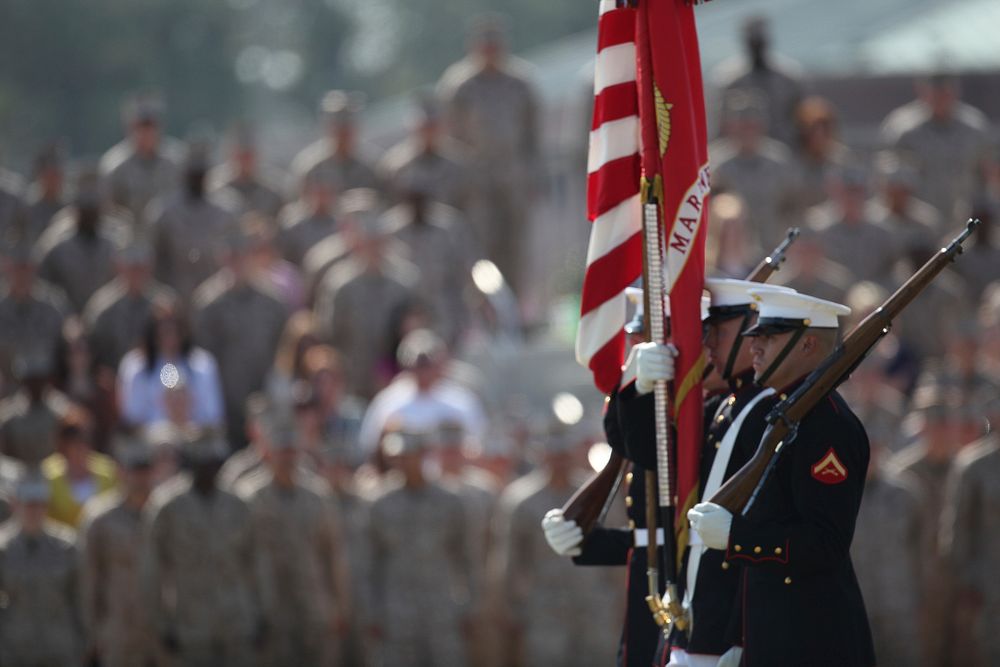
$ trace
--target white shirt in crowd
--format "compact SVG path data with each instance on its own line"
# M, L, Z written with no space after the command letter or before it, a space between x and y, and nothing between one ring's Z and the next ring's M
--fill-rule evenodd
M462 424L471 443L481 443L487 427L487 420L480 401L472 391L449 380L441 380L426 392L420 392L413 377L407 373L402 373L374 397L361 425L359 440L362 451L370 453L376 449L384 429L396 420L408 429L419 430L434 430L443 422L456 422Z
M216 361L208 351L194 347L185 359L158 359L150 371L143 350L136 349L126 354L119 365L118 380L118 392L123 418L128 424L145 425L168 419L164 400L167 390L166 386L183 379L190 404L190 421L201 426L220 426L223 421L223 409L221 385ZM175 370L164 370L171 363ZM160 377L177 373L179 377Z

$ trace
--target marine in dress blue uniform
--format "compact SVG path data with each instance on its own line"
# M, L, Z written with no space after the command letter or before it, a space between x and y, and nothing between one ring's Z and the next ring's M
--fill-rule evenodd
M755 382L749 348L741 333L756 321L756 302L748 290L763 287L758 283L742 280L708 279L705 285L711 296L706 326L706 346L710 362L728 384L729 393L721 398L713 411L706 402L704 436L700 462L699 480L700 498L707 498L748 461L756 449L766 426L765 416L775 402L773 390L765 390ZM721 551L706 549L694 532L682 558L677 591L689 616L689 627L684 631L674 628L667 642L663 642L657 654L657 664L696 667L703 665L714 667L720 657L732 648L734 642L728 636L737 619L739 568L726 561ZM790 291L786 288L767 286L768 290Z
M638 396L634 386L635 368L627 364L620 389L611 393L605 406L604 427L607 440L612 449L628 460L623 489L628 519L628 528L596 527L585 537L575 523L563 519L561 510L550 510L542 524L550 543L560 554L573 556L574 564L594 566L624 566L628 568L625 615L616 663L620 667L651 667L662 632L655 623L645 600L648 593L646 571L649 533L645 515L645 473L647 469L655 469L655 458L644 458L643 463L636 461L626 433L626 424L632 417L633 409L652 420L652 396ZM624 327L630 345L638 343L643 334L642 290L630 289L627 294L636 305L635 317ZM553 530L568 536L564 549L558 538L549 537ZM622 392L629 397L629 405L623 408L620 401ZM662 527L658 527L657 542L662 545L664 538Z
M820 403L799 423L797 435L789 442L748 513L734 516L718 505L702 502L689 512L692 528L707 546L719 550L727 564L741 566L739 614L734 640L743 646L743 667L871 667L876 663L866 612L849 553L869 460L869 445L863 426L836 391ZM758 305L758 323L743 334L754 339L751 345L757 382L777 389L780 400L797 387L808 372L815 368L836 344L838 317L851 311L838 304L795 293L752 290Z

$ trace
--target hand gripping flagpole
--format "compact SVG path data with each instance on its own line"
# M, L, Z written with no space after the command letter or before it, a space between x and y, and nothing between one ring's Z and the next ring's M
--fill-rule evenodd
M653 388L654 424L657 470L646 472L647 505L646 513L649 538L647 559L648 565L649 593L646 600L656 623L667 635L674 624L683 630L687 625L676 591L676 563L674 557L675 545L673 523L673 496L670 424L671 398L667 381L656 381ZM657 195L660 182L658 176L653 183L643 182L643 215L645 288L644 295L650 341L660 345L666 344L667 336L664 300L667 282L664 271L659 199ZM658 565L662 562L667 604L660 595ZM664 541L662 557L658 549L656 528L659 524L663 527ZM652 490L656 489L655 500Z
M676 535L674 529L674 501L671 429L671 397L667 381L659 381L654 384L654 424L657 470L646 474L647 504L646 511L649 540L647 549L649 593L646 600L656 623L668 636L674 624L682 630L688 626L677 593ZM664 129L669 133L669 125L661 129L656 106L649 28L641 11L637 27L637 79L640 97L641 135L644 174L641 190L642 197L644 246L643 263L645 286L644 295L650 341L662 345L667 343L667 335L664 302L668 284L664 273L663 236L661 216L663 185L657 150L667 137L661 136ZM657 526L662 526L664 539L662 552L657 549ZM662 566L665 594L661 599L659 580Z

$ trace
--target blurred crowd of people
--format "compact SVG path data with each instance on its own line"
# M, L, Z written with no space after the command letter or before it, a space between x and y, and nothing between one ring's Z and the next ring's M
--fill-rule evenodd
M163 134L164 106L140 95L124 107L125 138L99 161L70 171L58 146L41 151L26 187L11 173L0 178L3 279L0 298L0 507L0 555L0 665L71 665L611 665L621 624L623 573L570 566L547 548L538 522L578 487L588 445L602 437L589 420L553 416L547 406L501 410L483 399L484 380L460 357L519 335L516 299L523 289L527 219L538 184L537 96L521 63L505 53L502 29L491 20L472 31L468 56L445 72L435 92L416 99L406 139L371 164L357 143L365 103L358 94L333 90L319 102L325 134L300 152L285 175L259 156L252 127L235 126L218 146L197 135L183 144ZM966 253L915 302L845 387L873 442L873 462L853 554L883 665L972 665L986 653L975 627L1000 612L1000 589L988 574L998 548L1000 452L985 418L1000 411L1000 243L992 232L1000 184L993 130L984 115L960 101L957 80L944 74L918 81L918 98L886 118L881 146L851 149L837 139L837 111L770 55L764 23L747 24L747 57L723 75L722 132L711 148L713 179L708 262L716 275L741 278L795 224L803 233L776 279L811 294L848 303L860 321L973 215L983 220ZM952 663L957 643L970 655Z
M534 92L517 61L505 55L501 25L488 20L471 34L469 56L444 73L438 91L415 99L405 139L372 163L358 144L365 100L354 92L332 91L319 102L324 135L302 150L284 175L259 156L252 128L236 125L216 147L206 135L180 142L164 134L165 106L148 95L130 99L124 109L125 138L92 165L80 159L74 170L56 146L41 151L27 187L5 172L0 202L4 278L0 303L0 512L0 558L0 664L64 667L86 664L133 667L161 664L227 666L541 664L573 647L590 646L588 665L613 661L617 631L617 573L566 569L546 545L537 523L548 506L563 502L580 482L589 446L601 431L555 417L547 406L510 421L476 391L484 379L457 354L521 339L517 300L537 139Z

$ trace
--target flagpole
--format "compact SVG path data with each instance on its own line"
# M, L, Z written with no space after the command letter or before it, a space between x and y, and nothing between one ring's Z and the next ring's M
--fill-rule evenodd
M683 628L686 624L677 594L676 537L674 527L672 446L671 437L671 397L668 382L658 381L653 385L654 423L657 469L646 473L646 511L649 540L647 551L649 593L646 600L657 624L667 635L675 624ZM658 123L647 121L641 124L643 176L641 186L643 239L643 261L645 310L650 341L662 345L667 343L667 334L664 303L667 284L664 269L661 210L662 183L657 160L645 157L650 153L656 157L659 144ZM640 113L648 118L656 118L648 27L640 11L637 15L637 77ZM658 550L656 527L663 526L664 542L662 552ZM661 567L667 602L666 606L660 594L660 573Z

